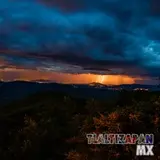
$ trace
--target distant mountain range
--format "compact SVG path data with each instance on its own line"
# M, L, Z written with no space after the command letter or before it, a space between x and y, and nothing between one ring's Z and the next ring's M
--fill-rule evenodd
M52 83L49 81L44 81L40 80L38 81L34 81L30 82L26 81L18 81L6 82L0 81L0 106L4 104L6 104L15 100L21 99L33 94L46 91L61 92L66 93L73 96L84 98L100 98L104 99L108 98L112 96L117 96L122 89L129 90L141 89L146 89L150 91L160 90L160 88L154 85L143 85L139 84L127 85L118 85L110 86L98 83L82 84L64 84Z
M104 88L109 89L123 89L130 90L141 89L145 89L153 91L156 90L160 90L160 86L155 85L151 85L139 84L129 84L115 85L107 85L99 83L93 82L94 83L90 83L89 86L96 87Z

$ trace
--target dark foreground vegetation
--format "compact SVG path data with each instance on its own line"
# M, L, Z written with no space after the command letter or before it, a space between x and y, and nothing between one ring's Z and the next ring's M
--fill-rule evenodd
M114 160L118 159L127 160L138 159L135 155L135 145L124 146L118 145L88 145L85 134L93 132L120 133L153 133L155 136L155 146L154 150L155 156L147 159L160 159L160 149L159 145L160 139L160 93L156 92L132 92L122 91L118 99L102 100L89 99L87 100L70 97L61 93L46 92L37 94L20 101L4 106L0 106L0 160L59 160L63 159L74 160Z

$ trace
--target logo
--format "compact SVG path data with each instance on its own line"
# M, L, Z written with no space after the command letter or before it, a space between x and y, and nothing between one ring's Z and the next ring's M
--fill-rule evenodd
M136 156L154 156L153 149L153 145L137 145L136 152Z
M100 134L95 133L91 133L86 135L88 142L88 144L107 145L111 144L122 145L136 145L136 156L154 156L153 150L154 144L154 135L152 134L144 134L142 133L138 135L139 134L112 134L98 133Z
M138 134L140 135L136 134L108 134L102 133L98 134L94 133L91 133L86 135L88 142L88 144L116 144L120 145L129 144L146 145L150 145L154 144L154 135L152 134Z

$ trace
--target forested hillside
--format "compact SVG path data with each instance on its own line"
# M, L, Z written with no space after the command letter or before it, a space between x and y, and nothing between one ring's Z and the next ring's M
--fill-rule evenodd
M103 100L74 98L62 93L46 92L35 94L23 100L18 101L5 106L0 106L0 160L56 160L62 159L75 160L94 160L135 159L135 145L88 145L87 143L86 134L91 132L122 133L153 133L155 136L155 146L154 150L155 156L153 159L158 159L158 155L160 155L160 149L159 145L160 139L160 93L156 92L131 92L123 91L118 99Z

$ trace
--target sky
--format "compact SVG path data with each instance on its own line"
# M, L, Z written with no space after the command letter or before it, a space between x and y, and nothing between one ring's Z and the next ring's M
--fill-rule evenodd
M69 0L0 0L0 79L5 81L12 80L26 80L30 81L37 80L48 80L60 83L88 83L95 82L107 84L131 84L135 83L146 84L158 84L158 77L160 77L160 0Z

